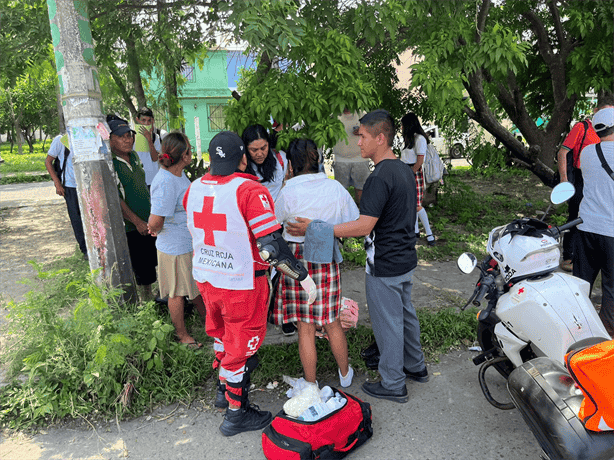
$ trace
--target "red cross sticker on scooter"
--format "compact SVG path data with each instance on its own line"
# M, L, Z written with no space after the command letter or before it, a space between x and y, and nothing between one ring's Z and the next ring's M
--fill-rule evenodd
M209 197L207 196L203 198L203 205L202 212L194 212L194 226L203 230L204 232L204 244L211 246L215 246L214 231L227 231L227 222L225 214L217 214L213 213L213 203L214 197Z
M521 294L525 292L525 291L524 287L522 287L518 290L518 294Z

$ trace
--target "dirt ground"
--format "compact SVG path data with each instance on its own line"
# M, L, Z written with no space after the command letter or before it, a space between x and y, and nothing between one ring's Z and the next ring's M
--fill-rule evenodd
M4 307L11 298L21 299L25 293L29 291L30 287L19 282L24 278L29 278L33 276L35 271L28 261L35 260L40 263L47 263L59 258L70 256L74 252L76 245L68 217L65 205L61 203L32 207L8 208L0 209L0 306Z

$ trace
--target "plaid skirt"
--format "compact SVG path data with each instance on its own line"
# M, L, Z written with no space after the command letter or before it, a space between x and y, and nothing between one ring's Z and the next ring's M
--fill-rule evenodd
M417 207L421 207L422 205L422 201L424 193L425 186L423 170L422 166L415 175L417 190Z
M272 318L274 323L278 325L291 322L300 321L320 326L334 322L339 316L341 305L341 295L340 272L338 263L322 264L303 262L303 244L288 242L289 247L297 260L302 261L316 285L318 290L316 299L312 305L307 304L308 296L301 286L299 282L287 276L282 273L277 290L275 305Z

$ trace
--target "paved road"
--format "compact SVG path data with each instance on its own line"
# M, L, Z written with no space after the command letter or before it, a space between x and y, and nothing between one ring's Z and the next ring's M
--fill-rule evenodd
M537 443L516 410L503 412L489 405L482 396L477 380L477 369L470 360L475 353L455 350L442 357L438 363L429 364L432 380L424 385L408 381L409 403L400 404L374 399L361 392L360 386L366 377L358 375L349 391L372 404L374 437L349 458L356 459L513 459L538 459L540 451ZM223 415L211 408L212 400L197 400L189 406L179 405L160 407L150 415L117 424L113 421L95 425L93 430L87 423L77 423L69 427L51 427L32 437L17 435L7 439L5 432L0 440L0 460L66 459L115 459L124 457L134 459L263 459L260 432L245 433L226 439L217 431ZM446 296L467 297L475 280L460 273L453 262L421 263L415 274L414 300L417 306L435 305ZM0 206L38 206L58 199L51 183L0 185ZM368 322L362 269L343 273L343 292L361 305L361 322ZM286 399L281 391L257 388L250 398L264 409L279 411ZM495 395L503 399L505 395L504 381L494 374L490 377ZM272 328L266 341L282 342L296 338L285 338Z

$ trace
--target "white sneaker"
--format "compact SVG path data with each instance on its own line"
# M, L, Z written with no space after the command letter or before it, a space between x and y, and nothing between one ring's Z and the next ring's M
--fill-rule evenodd
M340 385L344 388L350 387L351 386L354 374L353 368L350 366L348 366L349 369L347 375L345 376L342 375L340 369L338 369L339 376L340 380Z

